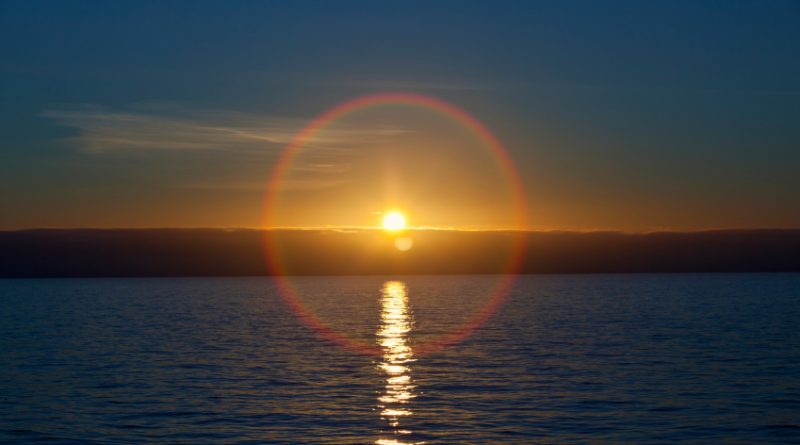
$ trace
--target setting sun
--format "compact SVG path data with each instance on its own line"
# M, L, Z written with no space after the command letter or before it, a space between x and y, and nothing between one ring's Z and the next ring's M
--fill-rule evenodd
M395 231L404 229L406 225L405 217L402 213L395 211L391 211L386 214L383 219L383 226L385 230Z

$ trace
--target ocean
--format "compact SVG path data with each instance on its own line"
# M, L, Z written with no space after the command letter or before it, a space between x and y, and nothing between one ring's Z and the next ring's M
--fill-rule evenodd
M753 274L526 275L517 278L504 302L491 311L498 276L299 277L288 280L298 296L294 308L282 299L272 278L0 279L0 442L78 444L533 444L624 443L757 444L800 442L800 274ZM459 343L433 345L460 332ZM482 323L475 322L481 313L489 317Z

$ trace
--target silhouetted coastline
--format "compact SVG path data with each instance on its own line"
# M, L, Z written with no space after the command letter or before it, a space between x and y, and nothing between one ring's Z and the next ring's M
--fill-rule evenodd
M287 274L306 275L438 274L492 274L508 272L510 253L517 242L524 238L524 258L519 269L521 273L633 273L656 272L781 272L800 271L800 229L727 230L633 234L610 232L526 232L431 230L414 230L404 234L414 240L414 247L405 253L395 249L390 235L378 230L281 230L267 231L244 229L39 229L0 232L0 277L120 277L143 276L247 276L270 275L275 270L267 267L266 244L278 247L281 268Z

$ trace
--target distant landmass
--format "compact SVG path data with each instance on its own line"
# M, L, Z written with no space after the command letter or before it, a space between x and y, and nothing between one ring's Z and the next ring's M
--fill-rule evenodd
M305 275L394 274L492 274L509 272L509 259L516 246L521 246L523 253L518 270L523 273L628 273L651 272L767 272L800 271L800 229L778 230L727 230L633 234L610 232L547 232L412 230L401 235L411 239L413 247L406 251L397 250L392 236L379 230L119 229L39 229L0 232L0 277L244 276L279 273ZM271 264L267 258L267 251L273 252Z

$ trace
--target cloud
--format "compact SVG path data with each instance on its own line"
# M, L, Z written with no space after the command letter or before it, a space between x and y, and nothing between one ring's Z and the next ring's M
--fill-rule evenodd
M204 183L195 183L181 184L178 188L193 190L218 191L251 192L263 192L271 187L276 185L260 182L256 182ZM350 182L345 178L311 178L307 179L291 179L282 181L278 187L282 191L305 191L326 189L338 186Z
M207 166L196 178L180 178L174 188L242 192L264 189L263 168L258 169L258 174L252 173L254 163L267 166L275 161L286 146L310 120L293 117L283 117L225 110L188 109L180 106L165 104L141 104L124 110L111 110L103 107L87 105L52 108L41 114L59 125L76 130L76 134L66 138L67 142L86 155L107 157L128 153L137 153L159 162L168 156L172 163L184 156L188 159L202 159ZM316 190L338 186L345 183L355 157L359 155L361 149L373 146L381 140L406 131L385 125L359 126L337 123L320 130L306 140L303 156L293 162L290 170L295 174L281 183L279 188L287 190ZM236 178L231 178L230 171L240 171Z
M282 150L307 123L306 119L280 117L221 110L188 110L177 107L136 110L109 110L95 106L78 106L48 110L41 114L60 125L77 130L78 134L67 139L85 153L92 154L138 151L207 151L211 150L257 154L273 154ZM339 153L375 139L400 133L401 129L384 127L357 127L338 125L318 132L306 141L309 147Z

